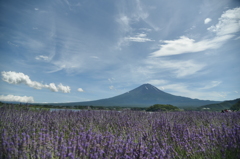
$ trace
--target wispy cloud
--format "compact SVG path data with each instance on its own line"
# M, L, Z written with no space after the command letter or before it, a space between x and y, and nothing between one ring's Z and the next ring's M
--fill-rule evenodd
M224 92L208 91L209 92L201 91L197 90L192 87L191 86L191 85L183 83L170 83L170 82L166 84L155 85L160 89L164 89L164 91L168 92L174 95L178 95L186 97L189 97L195 99L212 100L217 100L217 102L220 98L218 97L225 98L228 94L228 92Z
M49 57L48 56L40 55L38 56L36 56L35 59L37 60L41 60L48 61L49 59Z
M76 1L77 2L74 1L64 0L62 1L66 3L62 3L63 5L67 5L70 11L76 11L78 6L79 8L81 5L82 4Z
M214 93L217 97L226 98L229 93L230 92L214 92Z
M213 88L221 84L223 82L221 81L211 81L211 83L209 84L205 84L207 85L202 88L199 89L208 89Z
M14 41L14 43L15 43L19 46L26 48L31 51L38 52L38 51L43 49L45 47L45 43L43 41L34 39L26 35L24 35L21 33L19 33L19 38Z
M117 6L119 6L119 16L117 16L116 20L119 24L119 29L123 36L120 36L116 48L120 50L122 49L122 47L130 41L135 42L141 42L154 41L149 38L148 37L147 39L145 34L139 34L135 36L132 36L132 32L134 32L136 28L135 29L134 25L141 21L143 21L151 28L139 28L139 30L150 32L153 28L156 31L160 29L154 25L154 24L147 20L149 16L149 14L147 10L143 4L139 0L135 0L131 2L132 3L127 3L128 5L130 4L130 8L129 6L126 7L125 5L127 4L119 2L121 3ZM122 8L125 8L123 11Z
M12 46L18 47L19 46L15 44L9 41L8 40L8 44Z
M233 40L239 40L240 39L240 35L239 37L237 37Z
M29 76L19 72L20 73L10 71L8 72L3 71L2 73L1 71L2 76L2 80L10 84L24 84L32 88L39 89L46 88L52 90L50 91L56 92L60 91L64 93L70 93L70 89L71 90L69 86L65 86L60 83L57 87L55 84L56 83L44 84L40 83L36 81L32 81L29 77Z
M116 79L112 78L108 78L108 80L110 83L114 83L112 82Z
M130 17L126 16L128 15L120 14L118 18L115 20L120 24L120 28L122 32L127 32L131 30L132 29L130 25L130 21L131 21Z
M165 80L151 80L147 83L149 83L153 85L160 85L167 84L169 82Z
M109 86L109 89L112 90L114 89L114 86L110 85L112 86Z
M18 102L29 103L33 103L34 102L34 98L30 96L29 97L27 96L21 96L9 95L3 96L5 95L0 95L0 101L5 101Z
M240 8L234 8L236 9L229 10L223 13L217 25L209 27L208 30L217 34L214 38L199 40L201 41L196 41L193 39L189 38L185 36L181 36L179 39L171 40L166 40L160 41L164 44L160 45L160 49L152 53L151 56L155 57L164 56L176 55L186 53L193 53L207 50L208 49L215 49L221 47L223 43L235 36L234 35L234 33L237 33L240 29L239 23L240 17Z
M133 64L129 65L125 65L109 73L108 76L113 77L117 80L114 81L115 85L117 82L119 85L127 82L128 83L140 84L145 83L149 83L155 85L169 84L168 83L170 78L175 80L179 79L183 79L199 77L204 74L206 73L204 67L205 69L206 64L202 62L200 62L193 60L172 60L160 58L150 58L150 57L142 61L137 61ZM112 80L108 79L111 84Z
M138 42L142 42L155 41L148 38L147 39L147 35L143 33L140 34L136 35L137 36L129 37L125 37L126 42L127 41Z
M149 28L141 28L138 30L148 31L146 32L151 32L153 30Z
M95 56L90 56L90 58L99 59L99 57Z
M140 0L136 0L136 7L135 7L136 9L135 14L134 14L136 18L138 21L141 20L142 20L147 24L153 29L156 31L159 31L159 27L153 23L153 22L148 19L149 15L148 9L145 9L149 7L145 7L141 1Z
M158 73L162 71L167 71L169 75L171 73L174 75L178 78L187 77L185 76L193 75L197 73L202 70L205 66L205 64L199 63L193 60L179 61L181 60L165 60L158 58L149 58L146 60L147 68L153 71Z

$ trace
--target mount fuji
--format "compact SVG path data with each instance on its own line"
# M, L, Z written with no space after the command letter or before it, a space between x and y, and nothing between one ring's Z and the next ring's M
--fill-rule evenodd
M120 95L113 97L105 99L95 100L96 101L79 102L65 103L53 104L56 105L60 105L69 106L78 105L91 106L89 105L96 106L115 106L134 107L146 107L150 106L154 104L170 104L176 106L191 106L196 107L211 104L219 103L219 101L201 100L197 99L193 99L185 97L178 96L167 93L160 90L154 86L150 84L144 84L130 91Z

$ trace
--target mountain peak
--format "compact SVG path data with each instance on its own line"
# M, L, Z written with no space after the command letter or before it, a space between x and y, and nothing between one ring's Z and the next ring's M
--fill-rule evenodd
M142 85L139 87L144 86L153 86L151 84L147 83Z
M145 90L143 89L148 90L151 91L149 90L154 91L161 92L161 90L160 90L156 87L148 83L147 83L145 84L144 84L137 88L138 89L142 89Z

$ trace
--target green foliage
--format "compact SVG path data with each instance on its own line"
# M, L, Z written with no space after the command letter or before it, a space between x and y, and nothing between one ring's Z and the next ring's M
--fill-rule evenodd
M156 104L152 106L150 106L150 107L145 110L147 111L179 111L179 108L171 105Z
M240 109L240 101L239 101L231 107L229 108L234 111L239 111Z

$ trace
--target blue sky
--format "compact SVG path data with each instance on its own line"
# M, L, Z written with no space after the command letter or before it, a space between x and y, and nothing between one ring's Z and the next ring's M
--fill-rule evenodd
M149 1L133 0L114 1L110 0L43 0L39 1L31 0L9 0L0 2L0 70L1 74L0 87L0 100L12 100L24 102L71 102L86 101L112 97L124 93L145 83L149 83L168 93L192 98L222 101L235 99L240 97L240 67L239 63L240 55L240 0L201 0L197 1L187 0L153 0Z

